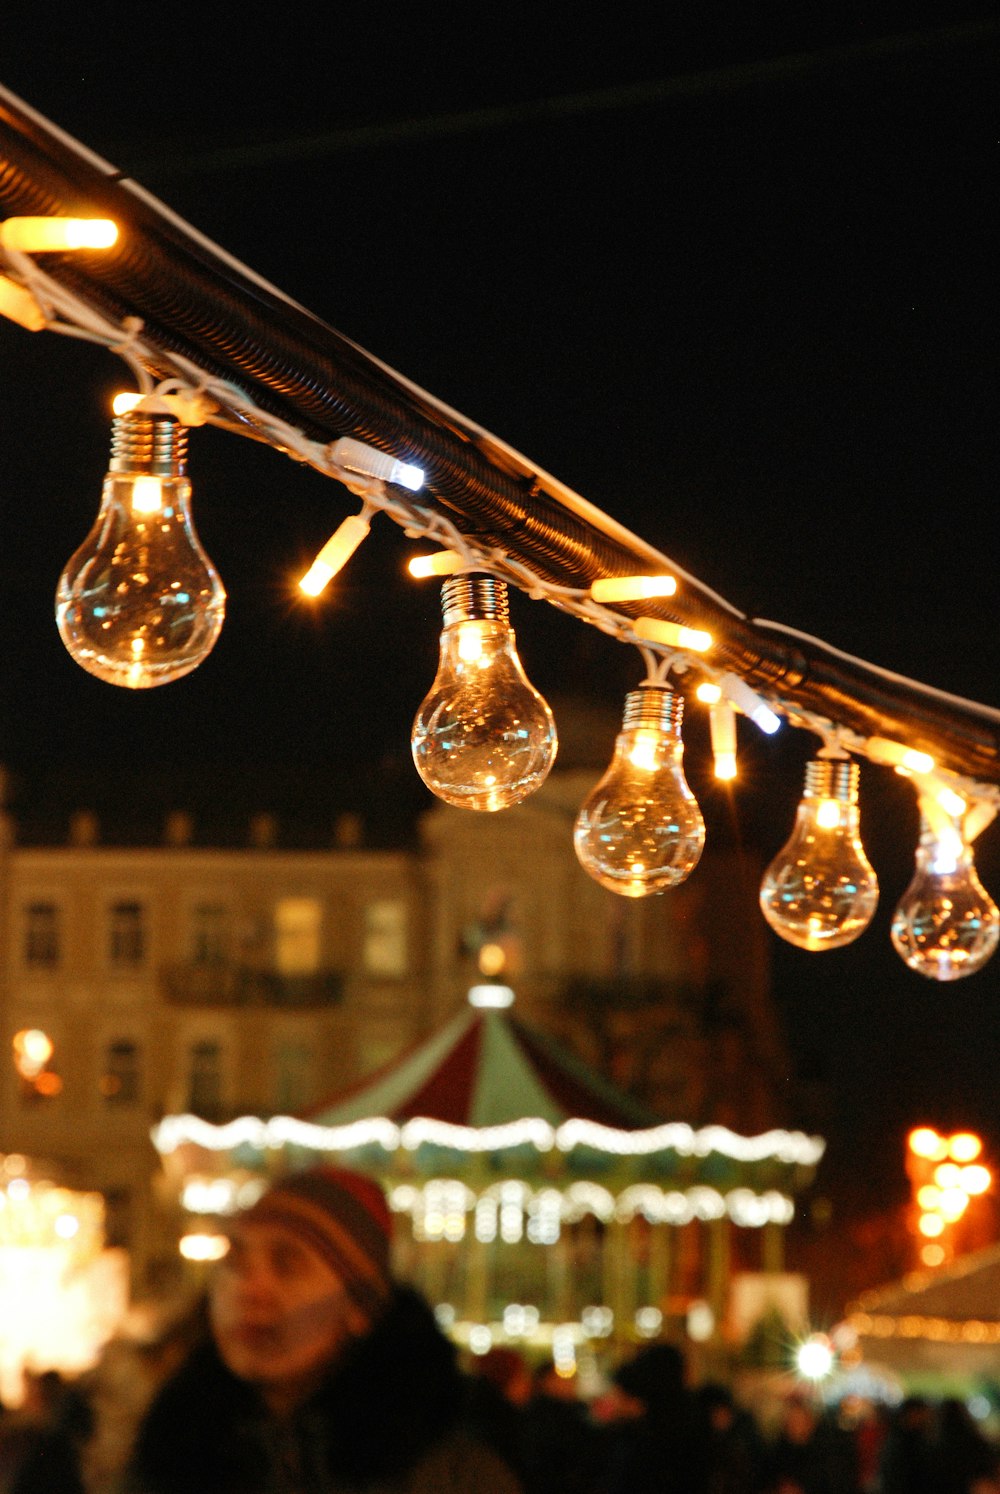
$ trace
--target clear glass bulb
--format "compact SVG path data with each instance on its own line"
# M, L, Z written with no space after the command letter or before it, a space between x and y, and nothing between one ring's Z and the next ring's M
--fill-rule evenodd
M704 818L683 774L681 727L684 699L667 686L645 685L627 695L623 724L609 768L583 804L576 820L574 839L576 854L585 870L603 886L623 896L635 898L658 893L682 883L698 862L705 842Z
M930 979L948 982L977 972L995 951L1000 933L1000 912L978 878L971 849L965 842L957 821L937 831L922 817L915 873L896 909L891 928L892 944L909 968Z
M187 430L169 418L134 412L116 418L112 430L112 456L103 487L101 507L93 529L65 567L56 590L56 622L64 644L80 667L110 683L138 690L166 683L189 673L207 656L219 635L225 612L225 591L215 569L200 545L189 510L191 488L185 473Z
M540 786L552 766L557 750L556 728L549 706L525 677L510 624L506 583L490 576L464 574L447 579L441 592L444 620L437 675L416 716L411 739L414 762L421 777L431 792L450 804L479 811L495 811L517 803Z
M859 766L848 760L817 758L807 764L803 797L798 808L792 835L765 871L760 892L760 905L766 921L779 936L799 948L816 951L838 948L855 940L870 923L878 903L878 882L860 841L857 799Z

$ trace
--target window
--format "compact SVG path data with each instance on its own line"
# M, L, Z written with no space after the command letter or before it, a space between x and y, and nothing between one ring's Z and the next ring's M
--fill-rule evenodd
M24 960L26 965L33 968L52 968L58 965L60 957L60 943L59 910L54 903L37 901L28 904L25 909L24 938Z
M200 903L193 908L191 927L191 960L196 965L219 964L228 960L231 947L229 910L225 905L216 903Z
M312 1052L309 1043L299 1040L284 1040L277 1043L274 1054L275 1074L274 1108L280 1113L293 1114L303 1109L311 1099Z
M113 967L120 968L136 967L144 963L146 948L145 911L142 904L136 901L119 901L112 905L109 912L109 941L108 945L109 961Z
M279 900L275 908L274 920L275 930L275 962L278 973L285 976L315 975L320 969L322 912L318 899L303 897L287 897Z
M222 1044L216 1039L200 1039L191 1044L188 1051L188 1089L187 1107L191 1113L210 1120L216 1119L221 1115L223 1097Z
M99 1089L108 1105L127 1105L136 1103L139 1099L139 1048L133 1041L126 1039L116 1039L107 1044L104 1051L103 1070L99 1080Z
M405 902L399 899L380 899L368 903L364 910L363 962L366 973L379 978L401 978L407 974L407 911Z

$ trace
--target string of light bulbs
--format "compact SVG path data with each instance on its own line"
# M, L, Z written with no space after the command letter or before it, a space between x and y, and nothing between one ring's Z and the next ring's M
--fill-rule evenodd
M878 902L878 882L861 844L856 755L893 767L914 779L922 821L915 874L892 919L892 944L911 969L936 980L953 980L981 969L1000 939L1000 913L976 874L971 846L1000 805L1000 788L945 771L904 744L861 735L751 686L735 672L712 665L710 633L654 616L630 616L614 607L675 594L679 579L672 575L600 577L584 589L555 585L503 549L459 530L444 514L420 503L421 470L349 437L322 443L261 407L233 382L212 376L178 353L145 343L140 318L115 324L39 266L35 254L109 247L117 235L113 223L14 217L0 224L0 311L30 331L47 330L96 342L123 358L139 389L116 406L111 456L96 523L60 575L55 613L60 636L79 665L107 682L135 689L165 684L196 669L215 645L225 614L225 590L193 527L186 464L188 428L207 423L258 440L339 481L364 500L361 511L345 518L299 583L304 593L317 598L367 536L376 513L384 512L413 537L438 544L422 573L443 576L439 671L413 722L414 765L431 791L450 804L488 813L519 803L542 784L556 758L558 739L552 712L523 670L510 622L508 588L512 585L639 649L646 676L628 696L611 764L576 816L573 844L581 864L604 888L634 899L679 886L696 867L705 841L705 822L683 773L683 697L668 677L697 673L699 697L707 704L716 776L731 780L737 772L737 714L771 734L784 720L819 734L825 746L810 762L792 836L765 872L760 897L762 912L776 934L800 948L823 951L850 943L868 927ZM173 374L155 383L148 369L167 365Z

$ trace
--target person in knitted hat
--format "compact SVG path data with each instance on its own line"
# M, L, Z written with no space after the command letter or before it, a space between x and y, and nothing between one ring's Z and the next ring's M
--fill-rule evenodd
M382 1191L368 1177L322 1166L282 1178L229 1224L230 1250L216 1268L208 1297L208 1335L155 1399L141 1427L125 1482L126 1494L519 1494L518 1480L494 1452L481 1445L464 1429L465 1389L454 1351L422 1297L393 1281L390 1269L390 1214Z

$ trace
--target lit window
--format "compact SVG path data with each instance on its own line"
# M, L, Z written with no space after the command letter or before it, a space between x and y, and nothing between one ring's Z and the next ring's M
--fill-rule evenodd
M407 974L407 911L405 902L399 899L379 899L368 903L364 910L363 962L366 973L379 978L401 978Z
M103 1070L99 1082L99 1089L106 1102L112 1105L125 1105L137 1103L139 1096L139 1053L137 1045L130 1040L119 1039L108 1043L105 1049Z
M225 962L229 957L231 944L229 910L224 904L205 903L196 905L192 911L191 934L191 959L195 965L217 964Z
M109 963L118 968L140 966L144 961L146 949L145 916L143 905L135 901L120 901L113 904L109 911Z
M58 965L60 956L59 910L55 904L48 902L32 902L25 907L24 944L24 959L27 966L38 968L52 968Z
M278 973L285 976L313 975L320 969L321 947L322 910L318 900L306 897L288 897L280 899L276 905L274 917L275 935L275 962Z

